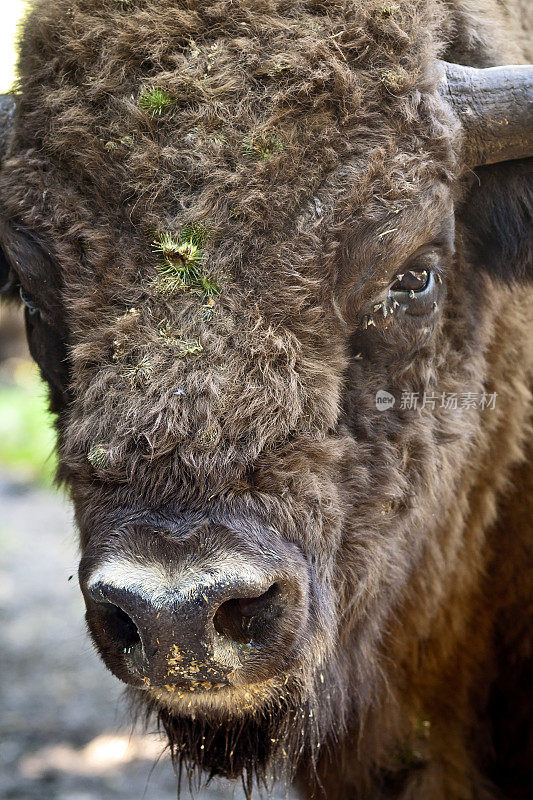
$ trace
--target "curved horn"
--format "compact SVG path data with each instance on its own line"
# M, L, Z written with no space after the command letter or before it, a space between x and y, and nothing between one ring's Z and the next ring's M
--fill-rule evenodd
M9 141L9 136L13 121L16 104L15 98L11 95L5 94L0 96L0 161L1 161L6 152Z
M479 69L441 61L445 71L440 91L452 106L462 124L464 134L463 157L466 164L471 167L533 156L533 65L501 66Z

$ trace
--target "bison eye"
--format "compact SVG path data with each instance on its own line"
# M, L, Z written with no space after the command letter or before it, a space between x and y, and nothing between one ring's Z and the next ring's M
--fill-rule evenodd
M428 286L430 279L430 270L425 269L421 270L408 270L395 276L395 280L390 288L391 292L405 292L412 293L423 292Z
M434 314L439 308L443 294L442 277L436 270L427 267L418 269L409 269L404 272L397 274L388 291L388 301L399 316L403 315L411 318L416 317L420 318L427 314Z
M40 310L34 301L31 297L24 293L22 287L20 287L19 294L28 314L31 316L33 316L40 313Z

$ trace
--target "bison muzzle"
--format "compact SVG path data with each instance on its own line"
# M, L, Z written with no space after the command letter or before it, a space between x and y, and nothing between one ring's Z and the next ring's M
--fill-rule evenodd
M89 626L110 667L120 679L142 688L155 687L157 696L171 692L170 700L185 697L185 692L210 692L208 701L216 706L224 696L223 689L244 688L267 681L290 669L307 630L309 611L309 579L306 561L296 547L276 540L270 531L208 525L194 525L187 519L162 528L138 526L122 531L126 540L135 543L128 550L128 557L108 558L96 567L91 553L96 549L91 542L82 562L80 573L88 610ZM264 544L271 538L272 550L269 558Z

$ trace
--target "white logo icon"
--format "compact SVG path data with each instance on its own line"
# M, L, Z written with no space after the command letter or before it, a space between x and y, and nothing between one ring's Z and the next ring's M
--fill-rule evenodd
M384 390L378 390L376 394L375 400L376 408L380 411L384 411L390 409L394 406L395 402L395 397L390 393Z

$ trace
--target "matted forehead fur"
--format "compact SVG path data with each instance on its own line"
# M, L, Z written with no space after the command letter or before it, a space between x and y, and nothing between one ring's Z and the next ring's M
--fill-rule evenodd
M346 344L345 300L350 297L355 308L417 246L443 211L438 186L448 183L454 168L448 121L439 101L432 64L438 48L432 35L441 20L435 3L335 2L127 0L42 0L27 23L22 52L20 120L10 158L5 168L7 215L42 239L59 268L70 334L72 402L61 442L63 460L79 474L93 469L119 482L163 457L211 475L246 469L261 452L287 440L322 439L337 423ZM204 299L192 292L167 295L156 287L160 257L152 244L165 233L177 237L189 223L207 230L203 269L214 276L221 290L206 310ZM143 107L142 96L158 87L173 99L172 107L156 115ZM378 234L393 228L386 245Z

